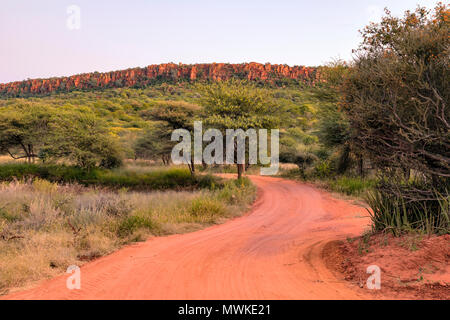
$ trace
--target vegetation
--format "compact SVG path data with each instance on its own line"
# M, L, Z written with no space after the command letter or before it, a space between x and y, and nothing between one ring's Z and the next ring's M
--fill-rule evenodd
M90 142L81 138L93 138L92 134L74 137L78 129L90 132L99 127L103 130L102 137L108 140L107 145L112 147L111 154L117 154L119 158L154 160L169 165L171 151L174 143L170 141L171 129L180 127L191 128L194 119L206 121L212 111L208 111L207 93L209 85L205 83L201 85L187 83L163 84L139 89L135 88L108 89L102 91L59 93L44 97L40 97L0 99L0 108L4 117L10 117L15 112L21 114L23 110L38 109L50 114L55 124L48 134L48 139L38 139L35 143L35 156L32 157L36 163L62 163L90 168L98 166L103 162L97 156L104 154L100 147L93 148L89 153ZM251 95L260 95L267 111L276 107L279 112L271 114L275 120L282 124L280 136L281 148L301 149L306 148L312 152L319 151L318 137L312 132L321 101L314 94L315 88L310 86L302 87L294 83L282 88L270 83L261 85L235 81L234 88L241 87L239 93ZM64 141L75 141L75 137L81 139L80 146L85 150L67 152L69 144L64 145ZM90 131L83 129L86 125L79 123L78 115L87 115L95 128ZM72 125L72 129L64 133L62 123L66 126ZM21 150L20 143L15 145L14 152ZM21 157L24 152L19 155L13 153L15 158ZM0 153L8 154L6 147ZM60 122L62 130L56 130ZM230 87L234 84L221 84ZM214 83L210 89L215 91ZM92 156L92 161L87 161L90 156ZM81 153L86 157L78 157ZM38 152L42 149L47 152ZM58 147L55 142L63 148ZM99 141L100 146L104 145ZM81 128L77 129L78 124Z
M424 8L419 8L414 12L406 12L403 18L393 17L388 11L380 23L368 26L362 32L364 40L347 78L342 87L342 103L352 128L351 143L378 168L381 179L376 191L369 199L373 212L374 229L378 231L393 230L398 233L404 230L416 229L432 233L450 232L449 215L450 164L450 126L448 122L449 113L446 107L450 97L449 84L449 8L441 3L432 13Z
M213 190L189 191L141 192L120 190L114 191L98 188L89 188L74 184L59 184L37 178L0 183L0 293L6 293L8 288L20 286L28 282L64 272L69 265L80 265L84 262L109 253L127 243L144 240L149 236L188 232L204 226L219 223L224 219L239 215L252 203L255 197L255 187L246 179L225 182L222 188Z
M97 166L108 168L119 167L122 162L122 156L117 142L110 136L104 123L93 114L86 110L60 109L31 104L19 104L3 108L0 117L0 151L8 154L14 159L27 159L31 164L37 157L44 162L65 159L87 169Z
M241 81L232 81L230 82L215 83L210 85L200 87L200 92L202 93L203 117L205 123L206 129L211 128L220 130L225 138L227 128L228 129L247 131L249 129L272 129L279 125L279 118L282 113L277 107L274 100L269 99L266 90L258 88L251 84L245 83ZM239 159L238 151L234 151L234 161L237 167L238 179L241 179L245 166L245 159ZM237 149L237 137L234 141L234 148ZM226 142L222 144L226 148Z
M219 179L210 175L206 175L192 176L188 170L176 167L153 170L136 170L125 168L110 170L102 169L98 168L87 171L79 167L55 165L41 165L21 163L15 163L0 165L0 181L7 181L22 180L32 178L38 178L57 183L71 183L80 184L86 186L97 186L110 187L115 189L126 188L137 190L191 189L204 188L212 189L221 187L222 183Z
M397 234L413 229L429 233L449 233L450 141L447 104L449 99L449 39L448 6L440 4L432 13L421 7L399 19L388 12L379 24L371 24L362 31L363 41L352 62L338 60L318 68L314 76L317 81L247 81L237 80L192 83L187 81L170 81L141 79L146 85L130 88L111 88L92 91L55 92L47 96L0 99L0 154L8 156L17 163L0 166L0 180L10 182L34 177L53 183L109 187L112 191L127 187L131 190L195 189L206 188L203 192L225 192L226 188L216 179L202 173L220 171L237 172L240 179L245 170L253 170L246 161L233 168L204 164L195 164L192 157L187 161L189 169L162 168L171 164L170 155L175 142L169 140L174 129L192 130L195 119L203 121L203 130L214 128L221 130L232 129L280 129L280 161L298 167L283 171L282 175L307 180L325 181L330 189L356 196L366 196L371 209L374 232L391 231ZM220 215L224 212L219 200L197 200L187 206L192 215L202 215L204 210ZM134 217L124 222L121 233L126 234L128 229L154 226L147 218ZM131 170L123 167L124 159L145 160L144 167Z

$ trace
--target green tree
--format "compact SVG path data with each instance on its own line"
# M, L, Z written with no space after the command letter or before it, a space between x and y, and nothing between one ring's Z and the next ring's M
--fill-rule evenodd
M191 132L193 132L194 121L199 115L201 108L199 105L194 104L182 101L174 101L170 100L168 101L160 101L151 109L143 111L141 114L144 119L161 121L165 123L165 127L157 126L154 138L157 139L163 139L163 142L159 143L153 143L152 146L160 146L163 153L167 146L165 139L169 144L172 131L179 129L185 129ZM191 161L188 165L192 175L195 174L195 168L192 156ZM168 136L162 130L167 129ZM152 138L154 137L147 136L147 138Z
M433 12L419 6L414 12L407 11L402 18L393 17L388 10L380 23L367 26L362 32L363 40L346 81L343 86L343 104L352 128L352 143L370 157L373 164L380 168L383 178L378 186L378 195L372 198L371 204L375 229L382 230L397 228L421 228L438 232L449 232L448 204L450 184L450 125L448 103L450 96L449 85L450 81L449 64L450 42L449 33L449 7L440 3ZM414 168L414 174L411 181L410 172Z
M123 153L117 139L110 133L105 123L92 113L85 110L59 110L54 116L50 125L50 133L45 146L40 150L39 156L45 160L51 160L66 159L75 163L79 166L88 169L97 166L107 168L112 168L122 166Z
M414 168L432 177L450 177L450 132L448 103L450 96L449 50L450 46L449 33L449 11L445 6L439 5L431 17L427 9L419 8L414 12L407 11L403 18L392 17L388 11L380 24L372 24L365 28L362 33L364 39L347 81L343 88L343 103L353 129L353 143L369 155L379 167L397 167L407 170Z
M203 108L204 123L206 127L220 129L224 135L226 129L241 129L245 131L249 129L272 129L279 125L280 117L277 113L281 111L275 102L265 90L243 81L234 81L212 83L208 85L199 85L198 88L202 95L201 101ZM245 164L237 164L238 178L240 179L245 168Z
M0 117L0 152L9 154L14 159L26 159L29 163L38 157L37 151L45 142L45 140L49 133L49 125L52 115L48 109L40 106L20 104L20 105L3 108Z
M172 149L175 143L171 141L171 128L163 123L155 123L150 128L146 129L143 133L137 140L134 147L137 158L148 159L153 159L160 158L163 162L166 165L170 164L171 154Z

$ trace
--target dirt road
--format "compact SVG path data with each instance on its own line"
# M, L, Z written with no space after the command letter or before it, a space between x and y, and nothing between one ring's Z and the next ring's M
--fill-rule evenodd
M260 195L251 212L242 217L194 233L154 238L142 243L129 246L112 254L85 265L81 269L81 290L67 290L66 285L66 275L44 282L36 288L12 294L2 298L11 299L354 299L363 298L363 292L337 280L325 266L321 256L323 246L329 241L360 234L368 224L366 212L363 208L351 205L347 202L333 199L326 193L306 185L276 178L262 177L251 177L260 190Z

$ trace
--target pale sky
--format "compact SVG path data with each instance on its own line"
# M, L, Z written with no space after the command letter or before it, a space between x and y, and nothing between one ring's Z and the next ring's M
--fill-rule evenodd
M438 1L426 0L276 0L184 0L69 0L41 0L37 1L23 0L0 0L0 83L35 78L62 76L95 71L103 72L170 62L186 64L220 62L236 63L249 62L314 66L326 63L334 58L351 59L351 49L358 47L360 40L358 31L372 20L377 20L386 6L398 16L408 9L414 10L418 3L432 9ZM67 26L68 18L71 26L77 26L73 13L66 12L72 4L80 9L79 29L71 29Z

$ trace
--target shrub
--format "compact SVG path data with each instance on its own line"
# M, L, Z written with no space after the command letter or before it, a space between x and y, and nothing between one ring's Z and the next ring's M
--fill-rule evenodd
M49 182L43 182L43 180L60 183L78 183L86 186L95 185L117 188L131 188L137 190L152 190L209 188L208 189L220 188L222 184L219 178L210 175L192 176L188 170L183 168L172 168L160 170L138 172L131 170L123 169L109 170L96 168L96 169L87 170L77 167L69 166L47 165L38 165L32 164L18 163L16 164L10 164L0 165L0 181L11 181L15 179L21 180L30 177L39 179L36 185L42 185Z
M329 185L332 190L349 195L353 195L357 196L368 190L372 189L375 185L375 180L368 179L364 179L357 177L340 177L336 179L331 181L330 181Z
M149 235L157 235L189 232L218 221L225 217L236 215L244 211L254 198L254 187L247 178L239 181L225 181L224 186L213 190L190 191L166 191L144 192L90 188L67 184L57 186L57 192L49 192L55 184L44 180L34 180L29 179L25 182L15 181L0 183L0 296L4 289L24 284L28 281L49 277L65 271L68 265L82 263L112 252L127 243L146 240Z
M448 232L448 209L450 177L450 135L449 116L447 104L450 99L449 80L449 6L439 2L433 13L425 8L419 7L414 11L406 11L403 18L393 17L387 10L380 23L368 25L362 32L363 41L357 53L351 69L342 87L342 106L346 113L352 129L351 146L370 158L372 165L382 170L384 180L370 196L368 200L372 208L374 229L378 231L388 229L396 232L413 229L429 232ZM421 178L422 182L406 183L401 181L410 179L411 169L414 175Z
M158 225L153 221L150 216L139 215L141 216L130 216L125 218L119 222L117 229L117 235L122 238L129 236L135 232L139 229L143 228L148 230L153 231L158 229Z
M207 198L198 198L192 201L191 206L189 210L190 214L196 217L202 217L208 219L212 219L216 217L225 215L226 211L225 207L222 203L215 199Z
M325 178L329 177L332 173L332 168L330 162L325 160L322 160L317 163L314 168L315 174L318 178Z
M366 200L372 210L370 213L374 231L386 231L391 232L395 235L399 235L404 232L415 230L429 234L435 233L442 234L446 234L450 233L450 219L449 215L450 205L450 197L448 193L448 189L442 193L436 190L429 189L421 183L415 182L398 186L398 192L392 192L391 188L383 188L383 184L376 189L369 192L366 197Z

